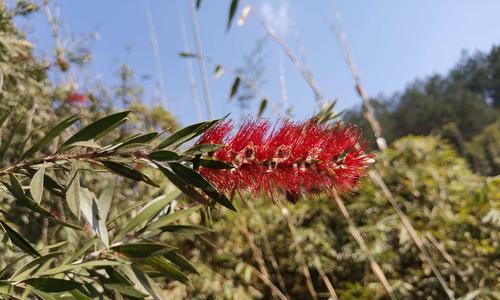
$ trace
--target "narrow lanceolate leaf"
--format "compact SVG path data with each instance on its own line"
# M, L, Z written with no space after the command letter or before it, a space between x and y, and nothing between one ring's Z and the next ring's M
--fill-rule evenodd
M9 280L14 281L21 281L30 277L30 273L33 272L34 269L38 268L44 264L65 253L63 252L53 252L55 253L50 253L44 256L39 257L33 260L28 263L17 269L13 275L11 276Z
M94 231L101 240L105 247L109 247L109 239L105 219L103 219L99 205L96 200L93 193L86 188L82 188L80 196L80 208L85 218L92 227Z
M184 154L189 155L197 155L215 151L225 146L221 144L197 144L199 145L195 145L184 152Z
M20 205L40 214L48 219L49 221L69 227L74 229L81 230L82 228L76 225L64 222L56 218L47 210L41 206L34 202L34 200L27 196L24 192L22 187L20 183L15 175L11 173L9 174L10 180L10 184L2 181L3 184L16 199Z
M217 65L215 68L214 73L215 78L217 79L221 77L224 72L224 70L221 65Z
M176 152L165 150L157 150L159 151L155 151L149 154L149 159L157 161L173 161L178 159L180 157L179 156Z
M208 168L213 169L232 169L235 167L231 164L220 161L211 159L197 159L195 160L197 164L197 165Z
M66 129L72 125L80 119L77 114L69 117L64 120L58 124L47 133L41 140L36 143L21 156L22 159L28 158L33 156L37 152L52 141L52 140L58 136Z
M232 23L234 17L236 13L239 1L237 0L232 0L229 11L229 14L227 24L227 30L229 30Z
M159 187L158 183L141 172L125 164L111 161L100 161L106 168L115 173L124 177L137 181L142 181L155 187Z
M1 220L0 219L0 224L13 244L15 245L25 252L35 257L37 257L41 256L39 252L26 240L18 233L11 227L6 223Z
M200 207L201 206L196 206L189 208L185 209L172 213L166 215L161 217L157 220L150 224L147 228L147 230L153 230L158 229L164 226L169 225L190 214L197 211Z
M41 291L45 292L54 293L70 291L76 289L80 288L82 284L79 282L72 280L68 280L53 278L32 278L24 281L23 282Z
M76 142L85 141L98 138L104 133L107 133L110 128L115 128L114 125L122 123L131 111L125 111L121 112L107 116L92 123L82 129L74 135L64 142L61 148L68 146Z
M200 226L194 225L167 225L160 228L160 230L164 232L168 232L182 234L196 235L201 234L207 233L213 231L208 228Z
M186 127L174 133L161 142L155 149L162 149L168 147L172 147L172 148L190 140L198 136L215 125L215 124L221 120L217 119L219 120L214 120L205 122L197 123Z
M74 270L77 270L82 268L89 269L101 269L106 267L115 266L119 266L124 264L124 262L113 261L109 260L102 259L100 260L96 260L88 261L83 263L75 264L69 264L58 266L54 268L42 271L35 274L37 276L50 276L63 273Z
M265 98L261 101L258 112L257 117L260 118L264 112L267 106L268 101L267 98Z
M168 169L158 164L157 165L158 167L163 174L181 191L187 196L191 198L193 200L202 204L208 204L208 203L207 199L194 188L189 184L181 178Z
M230 94L230 99L232 99L236 94L238 90L240 83L241 80L240 77L236 77L231 87Z
M164 258L160 256L150 256L144 260L145 263L151 266L162 273L164 275L172 279L177 280L183 283L187 283L190 279L183 273L171 264Z
M116 147L116 149L124 148L130 145L139 144L144 144L148 143L158 136L158 132L149 132L151 133L147 133L134 135L121 141L119 146Z
M30 183L30 192L32 196L34 201L38 204L41 202L43 193L44 186L45 168L45 163L33 176Z
M80 192L81 194L80 188L81 190L80 183L80 176L78 172L79 171L75 171L73 178L66 191L66 199L68 207L73 214L74 214L79 220L81 215L80 210Z
M178 197L180 193L176 191L166 195L160 196L152 201L138 213L135 217L128 221L126 225L122 228L116 236L114 240L118 240L126 236L128 233L137 228L141 225L149 221L165 208L165 206Z
M209 182L194 170L183 165L179 163L168 163L174 173L180 177L185 181L201 189L210 197L216 202L229 209L236 211L236 209L232 203L225 195L220 192Z
M141 243L125 244L121 245L112 247L111 249L120 253L128 256L134 258L143 258L148 257L154 255L164 254L177 249L171 246L159 243L145 242L139 242Z
M98 204L100 208L101 214L102 219L106 222L109 212L113 198L114 192L114 184L109 184L104 190L101 194L98 200Z
M163 256L165 257L170 261L181 268L182 269L199 275L199 273L192 263L187 259L185 257L174 251L167 253Z
M129 296L135 298L143 299L148 295L139 291L132 286L132 285L124 283L106 283L105 282L104 287L108 289L114 290L124 295Z

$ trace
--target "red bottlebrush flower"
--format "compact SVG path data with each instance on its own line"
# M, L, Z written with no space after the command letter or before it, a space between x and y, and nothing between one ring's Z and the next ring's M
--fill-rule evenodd
M294 122L287 120L282 120L273 126L268 120L247 120L234 135L229 135L233 128L230 121L221 122L201 136L197 144L221 144L226 145L213 153L208 154L211 158L233 165L233 169L224 170L200 167L199 173L224 192L230 193L233 189L242 190L249 189L254 192L263 192L271 196L274 190L280 189L291 195L296 195L302 191L311 193L317 191L335 189L341 191L347 191L356 185L359 179L364 173L373 156L365 152L361 138L361 131L352 125L345 125L338 123L331 125L319 124L312 120L301 122Z
M69 92L67 95L66 100L72 104L85 104L87 101L87 96L84 94L76 92Z

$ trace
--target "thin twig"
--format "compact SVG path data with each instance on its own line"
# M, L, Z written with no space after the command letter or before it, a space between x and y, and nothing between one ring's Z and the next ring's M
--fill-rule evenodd
M198 55L198 59L200 74L204 95L205 100L207 117L211 120L213 118L212 107L212 102L209 89L208 78L205 63L200 57L204 57L199 29L196 9L195 5L196 0L190 0L189 3L192 26L196 49Z
M265 283L269 286L274 297L279 297L279 294L273 286L275 287L274 283L272 286L266 283L270 282L272 283L269 273L264 261L262 252L256 244L253 234L249 231L248 226L244 218L240 218L241 224L240 228L243 233L247 239L253 254L256 261L259 266L260 271L266 279Z
M287 291L286 285L282 275L279 268L279 265L273 252L267 231L265 227L263 219L259 211L255 207L251 201L246 201L242 200L247 206L252 214L257 217L257 221L263 236L263 240L265 249L268 253L271 263L279 283L280 287L285 294Z
M298 241L297 233L296 228L290 218L288 209L279 201L277 203L281 210L282 214L287 222L292 238L293 243L297 252L298 257L303 270L304 276L306 280L306 284L312 299L318 299L318 296L313 284L309 268L308 268L306 259L301 247Z
M382 191L393 207L401 220L402 223L417 247L419 249L423 259L431 269L434 274L442 287L450 299L455 299L453 291L448 287L446 282L440 272L431 258L429 253L425 247L423 242L418 235L416 231L412 225L409 219L406 215L402 210L399 204L395 199L392 193L387 186L379 174L379 173L373 170L369 170L369 175L376 184L380 187Z
M252 9L251 12L256 18L266 31L279 45L298 69L304 78L311 88L314 94L317 103L319 107L322 107L325 101L319 88L311 72L290 48L285 41L254 9Z
M146 15L148 23L153 51L155 63L157 81L160 94L161 103L164 107L168 109L168 100L164 80L161 61L160 56L160 49L158 43L157 36L153 20L151 13L147 4L147 0L145 0L145 5Z
M366 244L361 234L357 228L353 220L338 193L333 189L333 198L348 223L348 228L351 234L358 244L363 252L370 262L370 266L372 270L378 278L382 284L382 285L391 299L396 299L392 292L392 289L381 268L374 258Z
M188 74L188 79L190 86L190 90L196 110L198 121L203 121L203 115L199 98L196 79L194 75L193 65L191 59L186 59L186 63ZM179 14L181 22L181 34L183 45L183 51L190 52L188 42L185 22L183 14Z

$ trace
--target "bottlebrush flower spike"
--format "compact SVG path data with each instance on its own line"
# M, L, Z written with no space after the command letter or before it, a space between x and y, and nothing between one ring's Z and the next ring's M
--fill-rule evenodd
M87 96L84 94L76 92L69 92L67 95L66 99L69 103L78 105L85 104L87 101Z
M365 171L373 156L366 153L362 145L360 130L354 126L337 123L333 125L319 124L313 120L301 122L293 122L289 120L282 120L273 126L268 120L247 120L234 135L230 135L233 128L231 121L223 121L202 135L197 144L221 144L226 145L212 153L207 154L212 158L232 165L234 169L212 169L204 167L199 167L200 174L210 181L223 192L230 193L235 189L240 190L251 189L254 193L262 192L273 197L273 191L280 189L292 195L296 195L302 191L311 193L315 191L335 189L339 191L347 191L354 187Z

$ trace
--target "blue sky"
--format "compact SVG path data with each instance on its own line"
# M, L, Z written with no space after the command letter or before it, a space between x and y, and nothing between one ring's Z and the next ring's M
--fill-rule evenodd
M500 1L435 1L431 0L407 1L327 1L270 0L247 2L282 35L290 46L309 66L324 96L329 99L338 99L338 110L351 107L360 103L353 89L353 82L334 35L329 28L335 24L335 8L339 9L343 26L368 95L374 96L382 93L388 95L401 90L414 79L448 71L459 59L463 50L473 53L478 50L486 51L500 42ZM184 50L180 23L185 22L190 50L194 52L187 0L60 0L51 2L54 12L59 16L65 43L70 46L68 32L77 37L98 31L100 37L90 44L94 56L86 73L89 78L98 79L110 86L117 85L116 73L121 63L127 63L139 76L150 75L152 79L143 81L148 96L155 95L155 63L146 14L146 6L151 12L158 39L162 72L170 110L185 124L198 120L189 83L186 60L177 54ZM215 62L234 69L242 65L244 56L250 53L257 41L265 35L264 29L251 15L242 27L233 26L227 34L226 29L229 1L204 0L198 14L202 42L205 54ZM280 83L280 60L282 56L288 97L295 117L302 120L317 111L312 91L272 38L265 42L263 53L265 63L264 84L259 90L259 95L268 97L277 104L282 102ZM239 117L239 108L227 98L234 75L227 73L217 80L213 75L214 64L208 64L209 86L216 117L230 112ZM29 30L29 38L36 46L39 55L48 59L53 52L54 42L44 13L41 11L28 19L19 21L20 25ZM198 85L198 98L202 96L197 63L193 60L193 66ZM253 102L251 114L257 110L259 100ZM77 75L78 83L83 83L84 75ZM266 116L273 117L276 113L268 109Z

